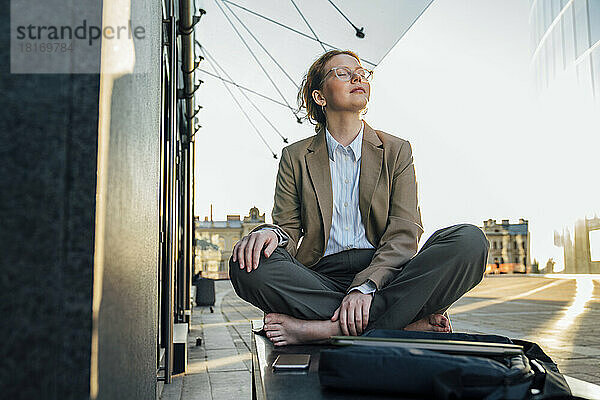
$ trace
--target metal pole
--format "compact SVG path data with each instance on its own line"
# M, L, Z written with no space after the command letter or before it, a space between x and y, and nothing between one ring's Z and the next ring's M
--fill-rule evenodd
M181 162L182 190L181 196L183 233L182 238L182 258L180 278L179 282L181 286L180 293L183 297L180 303L181 310L184 315L184 321L189 322L188 316L191 312L191 307L189 295L190 291L192 270L193 228L193 212L191 198L193 172L190 168L191 164L190 145L195 131L194 116L196 112L194 93L197 87L195 83L195 70L197 66L194 51L194 27L201 16L194 16L194 8L191 0L181 0L179 4L179 28L182 54L181 59L182 63L183 97L185 104L184 116L186 120L186 130L182 142L182 158Z
M185 100L186 104L186 112L189 117L195 112L195 103L193 94L195 86L194 75L195 68L194 49L194 44L193 31L195 22L193 12L192 2L189 0L181 0L179 3L179 27L181 40L182 54L182 68ZM188 138L193 134L193 124L188 124Z
M168 254L165 280L166 286L166 296L168 300L168 308L166 317L168 326L166 330L165 347L165 383L171 383L172 379L173 361L173 332L174 312L173 308L174 304L174 277L173 270L175 263L175 256L174 251L176 227L175 208L175 173L176 161L175 157L176 153L176 131L177 115L176 111L177 99L177 84L176 77L177 57L176 34L176 18L174 12L173 0L171 1L170 18L170 48L169 67L170 71L169 88L169 112L170 116L168 138L169 142L167 147L168 159L168 183L167 188L168 192L167 197L168 198L167 217L168 224L167 229L167 242Z

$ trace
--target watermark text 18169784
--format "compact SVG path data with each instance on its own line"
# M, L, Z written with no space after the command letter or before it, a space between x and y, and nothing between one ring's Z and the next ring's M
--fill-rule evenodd
M18 49L23 53L27 53L38 52L43 53L72 52L73 48L72 44L64 43L49 43L25 42L19 44Z

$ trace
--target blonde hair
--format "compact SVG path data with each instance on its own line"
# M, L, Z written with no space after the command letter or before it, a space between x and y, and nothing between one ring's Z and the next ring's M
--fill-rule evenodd
M325 53L315 60L304 76L300 89L297 96L298 111L305 109L306 117L311 123L315 125L315 132L326 126L326 116L321 106L314 101L311 93L315 90L322 90L325 76L328 71L325 71L325 64L333 57L342 54L346 54L355 58L360 64L360 60L357 54L349 50L330 50Z

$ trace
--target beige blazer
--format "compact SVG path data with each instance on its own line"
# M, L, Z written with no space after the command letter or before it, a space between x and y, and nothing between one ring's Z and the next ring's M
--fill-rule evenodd
M417 188L410 142L380 131L375 131L365 122L362 146L361 167L359 181L359 206L367 240L377 249L370 265L355 276L351 286L358 286L370 279L380 289L393 278L395 272L416 253L419 239L423 231L417 196ZM277 177L272 215L274 225L283 230L289 238L285 249L306 267L313 267L323 256L329 236L332 221L333 203L332 188L325 132L322 128L316 135L289 145L283 149ZM257 227L252 231L271 225L264 224Z

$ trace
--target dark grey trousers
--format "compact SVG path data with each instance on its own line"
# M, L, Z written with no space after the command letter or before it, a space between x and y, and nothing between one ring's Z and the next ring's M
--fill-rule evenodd
M368 329L378 328L387 329L399 329L430 314L445 310L482 280L486 265L489 243L480 228L470 224L460 224L437 230L427 241L419 252L400 269L398 274L383 288L375 292L370 311ZM240 269L238 262L229 261L230 278L236 293L242 298L267 313L276 312L307 320L325 320L330 318L339 306L356 274L370 264L375 251L371 249L352 249L324 257L311 269L307 268L280 246L267 258L262 255L257 269L250 272Z

